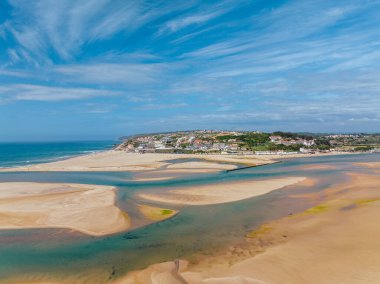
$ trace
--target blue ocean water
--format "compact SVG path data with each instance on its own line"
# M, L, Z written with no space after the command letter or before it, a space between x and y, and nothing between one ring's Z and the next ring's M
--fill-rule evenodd
M26 143L22 142L12 143L0 143L0 167L20 166L30 164L49 162L70 157L103 150L111 149L117 142L115 141L76 141L74 142L34 142Z

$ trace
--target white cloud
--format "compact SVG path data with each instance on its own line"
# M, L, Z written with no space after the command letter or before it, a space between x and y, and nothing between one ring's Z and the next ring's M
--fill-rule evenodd
M231 11L237 7L244 5L244 1L241 1L238 3L234 1L223 1L216 4L210 5L198 5L200 10L196 12L192 11L188 13L179 16L164 23L158 31L157 34L158 35L168 34L177 32L187 27L192 26L198 26L203 25Z
M138 85L155 82L160 78L168 71L169 67L164 64L140 64L136 63L124 64L101 63L97 64L86 64L78 65L80 64L59 66L53 70L63 76L67 81L85 83L92 83L96 84L109 83L134 85Z
M142 26L165 14L182 9L188 5L175 5L163 2L150 4L142 1L98 0L80 1L62 0L58 1L52 0L42 0L30 1L22 0L20 1L11 1L14 11L14 17L8 21L6 28L14 37L23 49L28 52L30 56L36 57L39 60L46 60L50 57L48 53L52 48L62 59L70 60L81 51L83 45L90 42L107 39L118 33L123 33L124 38Z
M13 84L9 85L5 85L0 87L0 95L7 97L10 101L14 100L27 101L51 101L49 102L68 100L76 100L85 99L102 96L113 96L122 94L120 92L87 88L72 88L56 87L39 85L21 84Z
M0 69L0 79L1 77L1 76L14 77L23 78L27 77L31 77L31 74L28 72L26 72L18 70L14 70Z
M216 12L202 13L196 15L192 15L173 20L168 22L159 30L159 34L162 34L166 32L173 33L178 31L179 30L191 25L196 25L203 24L219 16L224 13L221 11L214 11Z
M136 108L136 109L141 110L155 110L170 109L174 109L186 107L189 105L186 103L171 103L165 104L155 103L153 104L146 104Z

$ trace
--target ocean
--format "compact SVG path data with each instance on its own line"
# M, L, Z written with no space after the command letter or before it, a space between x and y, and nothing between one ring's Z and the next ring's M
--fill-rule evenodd
M24 142L4 143L0 143L0 167L21 166L30 164L50 162L75 156L103 150L111 149L117 142L115 141L76 141L74 142Z

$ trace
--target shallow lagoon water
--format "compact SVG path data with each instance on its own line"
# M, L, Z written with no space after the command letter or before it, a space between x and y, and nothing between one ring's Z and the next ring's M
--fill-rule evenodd
M0 231L0 278L2 279L15 275L32 274L51 275L58 278L64 275L82 275L94 270L106 272L110 278L115 278L129 271L142 268L150 264L178 258L190 258L195 254L211 254L226 247L243 242L246 233L267 221L286 216L313 206L312 201L289 197L295 193L317 191L346 179L342 173L349 171L366 171L366 169L354 166L352 162L367 161L379 161L380 155L351 155L285 160L281 163L229 172L188 176L172 180L148 182L133 182L131 173L95 172L0 173L0 181L25 181L82 183L112 185L118 187L118 205L129 213L136 199L134 195L138 192L164 190L185 186L193 186L209 183L249 179L258 179L291 176L303 176L318 178L319 182L311 187L291 186L284 190L278 190L262 196L236 202L204 206L192 206L181 209L180 213L173 218L126 232L104 237L91 237L64 229L12 230ZM327 163L337 166L335 170L302 170L303 166L323 164Z

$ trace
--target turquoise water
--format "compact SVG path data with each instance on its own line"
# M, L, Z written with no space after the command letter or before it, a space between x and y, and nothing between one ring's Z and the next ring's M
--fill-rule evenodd
M150 191L157 192L185 186L215 183L237 180L292 176L319 177L319 182L313 187L292 186L285 190L274 191L265 195L241 201L223 204L202 206L190 206L182 209L178 215L165 221L141 227L134 230L104 237L91 237L62 229L18 230L0 231L0 279L16 275L48 275L60 279L72 275L89 275L88 271L104 272L111 280L129 271L142 268L150 264L180 258L190 258L197 254L209 255L228 246L244 242L244 235L264 222L285 216L289 214L301 211L313 205L312 201L291 197L296 193L315 192L345 180L344 173L348 171L367 171L354 166L352 162L369 161L380 161L380 155L354 155L287 160L281 163L237 171L178 178L174 180L147 182L136 182L131 179L131 173L109 172L92 173L88 172L22 173L0 173L0 181L67 182L112 185L118 187L118 206L130 214L137 199L136 193ZM332 163L337 166L337 170L302 170L305 165ZM89 278L87 283L101 283L105 281L98 278Z
M43 163L71 157L101 150L111 149L116 142L114 141L82 141L80 142L47 142L19 143L0 143L0 167L19 166L38 163Z

